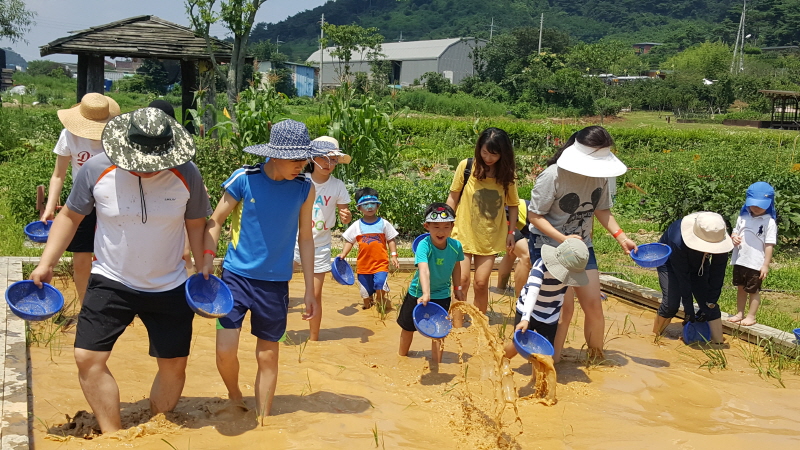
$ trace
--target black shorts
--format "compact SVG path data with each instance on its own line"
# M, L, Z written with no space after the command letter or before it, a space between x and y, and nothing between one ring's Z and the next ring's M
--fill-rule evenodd
M96 225L96 211L94 208L91 213L85 217L80 223L72 240L65 251L76 253L94 253L94 240Z
M413 321L413 309L417 306L418 297L414 297L408 292L405 297L397 318L397 322L404 331L417 331ZM432 299L429 301L442 306L445 310L449 311L451 301L450 297L443 299Z
M558 326L558 321L551 324L542 323L531 316L528 327L528 330L535 331L547 339L553 346ZM522 320L522 314L516 310L514 325L515 328Z
M78 319L75 343L74 347L94 351L111 351L116 341L138 313L148 332L150 356L161 358L174 358L188 356L190 351L194 313L189 307L185 299L184 284L166 292L143 292L132 289L120 283L97 274L91 274L86 293Z
M763 279L760 278L760 270L757 270L742 266L734 265L733 268L733 285L743 287L743 290L748 293L758 293L761 289Z
M514 239L515 243L521 240L526 238L525 234L521 231L519 229L515 229L514 232Z

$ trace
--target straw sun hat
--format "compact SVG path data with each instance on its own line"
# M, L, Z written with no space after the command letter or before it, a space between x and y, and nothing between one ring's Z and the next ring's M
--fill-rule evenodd
M687 215L681 221L681 235L685 244L690 248L694 250L706 253L719 254L730 252L734 246L732 241L727 232L726 225L722 216L716 213L704 211Z
M88 93L82 97L81 102L71 108L57 111L57 114L64 127L71 133L76 136L92 140L100 140L102 136L103 130L107 122L114 117L120 115L120 108L116 101L111 98L98 93Z
M601 178L619 176L623 174L627 171L627 167L611 152L609 147L599 148L590 147L580 143L576 140L573 145L567 147L557 161L558 167L565 170L585 176Z

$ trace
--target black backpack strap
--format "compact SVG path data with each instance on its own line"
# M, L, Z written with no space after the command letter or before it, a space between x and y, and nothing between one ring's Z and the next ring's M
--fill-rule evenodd
M468 180L471 174L473 163L473 159L475 158L468 158L467 161L464 171L463 178L462 191Z

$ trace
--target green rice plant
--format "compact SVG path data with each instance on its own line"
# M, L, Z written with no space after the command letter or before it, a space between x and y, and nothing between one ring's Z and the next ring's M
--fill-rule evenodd
M385 449L385 441L382 433L381 432L379 437L379 432L377 423L375 423L374 426L371 431L372 431L373 436L375 444L375 448L381 448L381 447Z
M300 395L303 396L307 393L306 392L310 394L314 392L313 391L310 379L309 371L307 368L307 381L305 385L304 385Z
M705 367L710 371L714 369L722 370L727 369L728 365L727 357L724 351L719 345L708 343L704 344L701 344L701 349L707 360L699 365L701 368Z
M309 335L299 346L298 344L298 363L300 363L302 359L302 356L310 339ZM288 337L287 335L287 339L288 341Z
M775 379L781 387L786 387L782 379L782 372L786 365L781 363L786 361L787 357L779 353L774 353L773 340L759 338L755 346L743 342L739 347L742 356L752 368L756 369L759 375L763 379Z

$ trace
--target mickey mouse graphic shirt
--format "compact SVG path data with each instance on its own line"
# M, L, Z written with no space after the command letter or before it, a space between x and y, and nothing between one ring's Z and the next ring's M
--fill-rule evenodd
M464 254L487 255L493 255L505 251L508 229L505 206L518 206L520 202L515 182L509 185L507 191L493 178L477 179L472 173L465 184L464 171L467 159L461 161L456 169L450 191L456 192L461 191L461 195L456 211L456 220L452 234L453 238L461 242Z
M587 247L592 247L592 225L595 210L605 210L610 209L612 203L607 178L582 176L560 168L556 163L548 167L537 177L534 187L531 192L531 199L528 210L533 213L541 215L555 228L564 235L580 235ZM531 226L531 232L537 236L535 247L540 248L544 245L558 246L558 242L545 235Z

